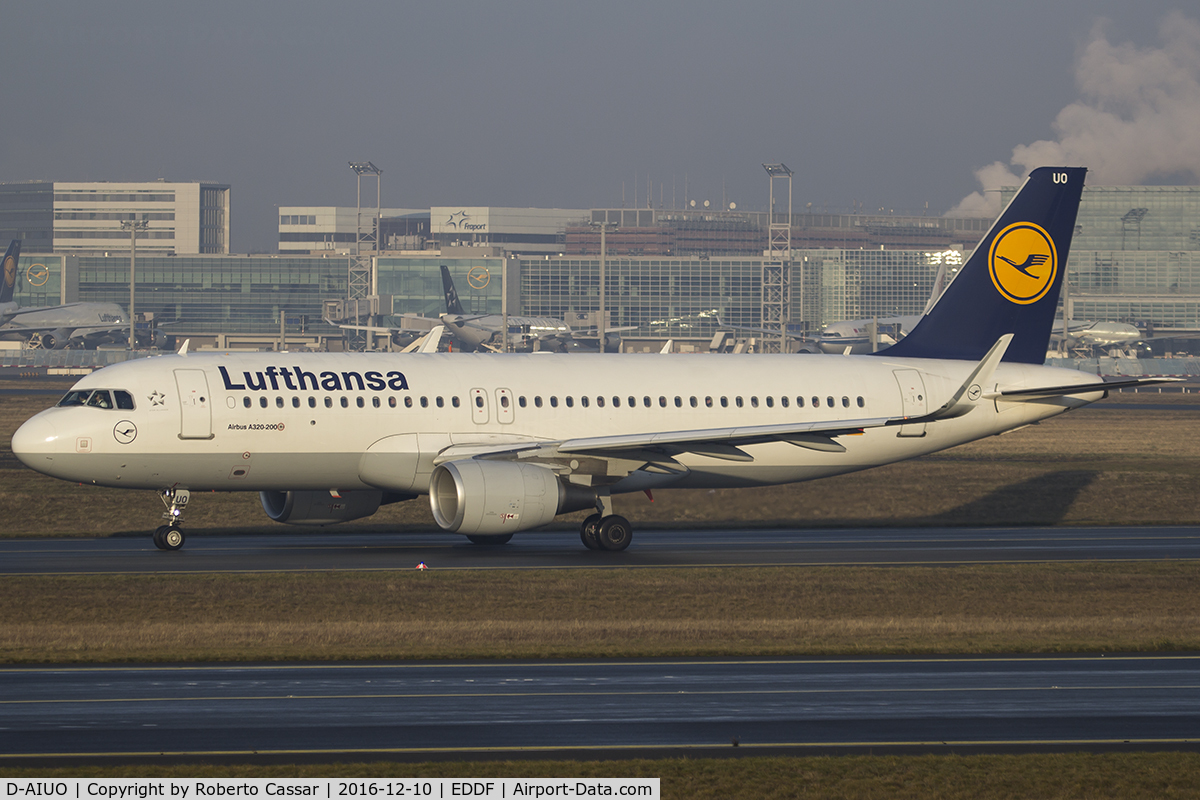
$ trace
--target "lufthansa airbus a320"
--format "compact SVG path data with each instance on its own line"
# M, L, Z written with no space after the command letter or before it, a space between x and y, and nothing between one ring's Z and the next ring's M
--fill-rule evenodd
M185 540L180 518L191 491L258 491L266 514L279 522L320 525L367 517L383 504L427 495L438 526L481 543L499 543L574 510L592 509L579 534L590 549L622 550L632 541L632 525L614 511L614 495L671 488L762 486L810 480L910 459L1043 420L1100 399L1112 385L1080 372L1043 366L1085 175L1083 167L1035 169L941 297L906 338L880 353L859 356L592 354L217 354L181 353L112 365L80 380L58 405L28 419L12 437L12 451L30 468L68 481L161 491L168 520L153 536L158 547L177 550Z

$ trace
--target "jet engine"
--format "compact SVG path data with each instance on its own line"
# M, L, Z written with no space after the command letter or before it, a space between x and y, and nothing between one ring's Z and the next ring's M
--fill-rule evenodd
M383 501L383 491L348 491L336 496L327 491L262 491L259 496L265 512L273 521L290 524L323 526L371 516L376 512Z
M551 470L541 466L504 461L465 460L448 462L435 468L430 479L430 504L435 521L445 530L464 534L500 535L533 528L549 522L558 514L593 507L596 499L592 491L560 482Z

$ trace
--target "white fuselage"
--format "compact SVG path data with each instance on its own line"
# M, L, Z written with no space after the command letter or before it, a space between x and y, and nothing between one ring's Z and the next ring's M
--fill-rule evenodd
M67 480L127 488L256 491L379 489L426 493L434 465L450 458L471 458L472 448L662 431L688 431L814 421L916 417L940 408L976 367L972 362L857 356L723 355L382 354L263 354L169 355L116 364L85 377L75 386L127 392L134 408L54 407L31 418L13 435L12 449L28 467ZM858 470L939 450L1032 423L1101 398L1100 388L1095 393L1027 402L982 401L964 416L924 424L866 428L862 434L838 437L846 452L825 452L779 441L742 447L753 460L737 461L685 452L674 458L686 471L667 475L634 474L612 485L613 493L659 486L724 487L788 483ZM984 391L1079 384L1089 379L1082 372L1002 363Z

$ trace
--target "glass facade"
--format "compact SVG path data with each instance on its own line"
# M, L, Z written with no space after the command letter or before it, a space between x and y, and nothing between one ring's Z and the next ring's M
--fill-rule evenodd
M64 256L49 254L26 254L22 253L18 262L17 280L14 286L14 299L21 308L54 306L64 303L66 299L64 288Z
M246 333L273 333L279 331L281 310L290 319L303 318L304 333L334 334L338 330L322 322L322 300L343 298L346 294L348 263L345 258L295 257L164 257L139 255L136 260L136 312L153 312L157 323L176 323L169 333L212 334L229 332ZM78 291L81 300L117 303L127 309L129 298L129 257L78 256Z
M463 258L430 257L378 257L378 294L392 296L392 307L394 315L407 314L436 317L446 311L444 292L440 270L441 265L447 265L465 314L500 314L503 310L503 291L504 259L495 257ZM510 298L510 314L523 313L518 308L516 299Z

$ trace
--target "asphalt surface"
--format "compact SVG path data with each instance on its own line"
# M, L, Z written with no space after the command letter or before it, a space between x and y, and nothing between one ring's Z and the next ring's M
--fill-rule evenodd
M1128 528L924 528L816 530L709 530L637 531L630 549L617 553L587 551L573 531L519 534L505 546L473 546L461 535L432 533L326 534L235 536L191 535L180 551L157 551L149 537L90 539L0 539L0 574L130 574L145 573L381 570L412 569L422 562L432 569L496 569L821 565L905 565L1069 561L1200 560L1200 526Z
M1193 748L1200 739L1200 656L1112 656L914 659L562 661L427 664L196 666L0 669L0 764L65 759L184 759L325 760L372 756L412 760L445 757L593 757L597 755L729 754L736 741L739 756L768 752L939 751Z

